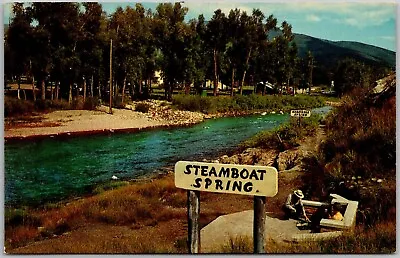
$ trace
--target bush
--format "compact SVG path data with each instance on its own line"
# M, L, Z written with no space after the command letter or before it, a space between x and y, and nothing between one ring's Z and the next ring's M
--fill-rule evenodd
M374 224L385 219L393 219L395 212L395 197L396 189L395 185L396 167L396 119L395 96L387 97L378 105L373 102L365 91L358 91L343 98L343 105L338 108L325 120L327 139L319 145L319 154L313 159L309 159L306 163L308 174L307 179L309 191L317 195L321 193L330 191L339 194L348 199L359 201L359 210L357 221L366 224ZM377 183L376 179L383 179L382 183Z
M122 109L125 108L125 104L123 104L122 100L122 96L116 96L118 97L114 97L113 100L113 107Z
M135 111L139 112L146 113L149 111L150 107L150 105L146 103L138 103L137 105L136 103L135 110Z
M77 97L79 98L74 98L72 101L70 108L73 109L78 110L82 110L84 106L83 97Z
M85 103L84 101L83 109L88 110L95 110L100 104L100 102L98 98L96 97L88 97L87 99L86 97Z
M30 101L20 100L6 96L4 99L4 116L7 117L17 115L21 115L30 113L34 111L35 107L34 103Z
M295 108L312 108L324 106L326 98L318 96L308 96L304 95L292 96L277 96L271 95L263 96L255 94L247 95L237 95L233 97L226 96L210 97L195 95L181 95L183 94L173 96L172 104L178 109L201 112L205 113L226 112L262 110L279 110L288 111Z

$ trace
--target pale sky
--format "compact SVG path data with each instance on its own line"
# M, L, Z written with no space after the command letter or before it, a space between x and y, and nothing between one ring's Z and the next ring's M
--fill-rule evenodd
M353 2L336 0L335 2L324 0L310 2L302 1L269 1L267 0L254 2L234 1L212 1L186 0L181 4L189 9L186 19L197 18L199 14L204 14L206 20L210 19L217 8L221 9L224 13L228 14L230 9L238 8L251 14L252 8L258 8L263 12L266 17L272 14L277 18L279 23L285 20L293 26L293 32L309 35L314 37L336 41L356 41L377 46L395 51L396 49L396 22L397 6L395 1L381 1L377 0L351 1ZM103 5L103 10L110 14L119 6L126 7L127 5L134 6L136 2L108 1L110 2L99 2ZM8 23L10 12L10 4L3 6L4 14L3 19L4 23ZM158 3L166 1L141 2L146 8L150 8L154 11Z

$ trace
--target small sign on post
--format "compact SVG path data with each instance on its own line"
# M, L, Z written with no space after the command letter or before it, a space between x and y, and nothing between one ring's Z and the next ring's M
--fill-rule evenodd
M311 115L311 111L309 110L291 110L290 115L293 117L310 117Z
M200 242L200 231L198 223L199 219L200 191L204 191L220 193L230 193L254 196L254 223L253 227L254 253L265 253L265 213L266 197L271 197L276 195L278 191L278 173L275 167L212 163L180 161L175 164L175 186L181 188L189 190L188 193L188 241L189 253L198 253Z
M300 118L298 120L298 125L300 128L301 118L304 117L310 117L311 115L311 111L309 110L291 110L290 114L292 117L296 117Z

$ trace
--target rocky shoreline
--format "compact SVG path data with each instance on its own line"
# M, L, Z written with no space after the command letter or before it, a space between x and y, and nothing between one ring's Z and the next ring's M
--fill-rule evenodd
M60 110L42 114L38 114L28 118L9 118L5 119L5 125L4 138L6 142L11 142L31 140L39 140L49 138L60 138L75 137L93 135L104 135L116 133L125 133L166 128L185 127L194 125L202 122L206 119L211 119L225 117L230 117L260 114L262 111L250 111L230 112L211 114L173 109L171 103L163 100L146 100L133 102L122 109L113 108L113 114L108 114L109 108L106 106L101 106L94 111L84 110ZM136 106L143 104L148 105L148 112L140 112L136 111Z
M93 135L134 132L164 128L184 127L194 125L202 122L207 119L212 119L224 117L232 117L258 114L277 113L284 114L282 110L273 111L257 110L236 111L211 114L173 109L171 102L160 100L134 101L123 109L113 109L113 114L108 114L108 106L100 106L96 111L82 110L60 110L43 114L38 114L32 117L19 120L14 118L5 118L5 124L4 138L6 142L11 142L50 138L62 138ZM148 106L148 112L145 113L136 111L136 107L140 104L144 104Z

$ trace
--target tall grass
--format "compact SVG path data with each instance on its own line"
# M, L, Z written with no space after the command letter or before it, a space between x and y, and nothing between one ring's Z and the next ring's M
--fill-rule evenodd
M240 148L244 149L247 148L253 148L258 147L266 149L278 149L281 151L295 147L299 145L299 141L305 137L315 135L316 130L318 126L321 121L321 116L316 114L312 114L310 118L303 118L299 127L298 123L298 119L291 117L289 123L281 126L276 129L271 131L269 130L263 131L250 138L246 140L240 144Z
M360 90L346 97L342 101L343 105L337 108L331 115L326 118L326 126L327 140L320 145L318 154L314 157L309 158L306 164L307 175L304 180L308 182L309 194L320 195L324 192L328 193L333 191L349 199L359 201L359 210L356 221L370 225L386 219L395 220L396 190L396 184L395 180L396 172L396 119L395 96L387 96L379 102L372 100L368 92ZM378 179L383 180L378 183Z
M5 216L5 233L6 247L13 248L23 245L30 241L43 237L54 234L58 235L76 228L85 223L105 223L115 225L132 225L139 228L148 225L154 225L160 222L178 218L185 218L186 215L184 207L186 207L186 191L176 188L174 184L174 178L170 176L153 181L149 183L139 183L125 186L109 191L103 192L100 190L98 195L75 201L61 207L49 207L42 210L22 209L6 209Z
M274 240L270 239L266 241L266 252L270 254L304 254L308 253L321 254L385 254L394 253L396 250L396 225L392 222L383 222L372 228L367 228L359 227L353 232L346 232L343 235L333 239L317 241L303 241L298 243L276 242ZM213 250L217 253L253 253L253 244L252 239L244 237L239 237L235 239L229 239L228 242L222 245L219 250Z
M312 108L324 106L326 98L321 96L311 96L305 95L287 96L289 95L278 96L272 95L264 96L253 94L247 96L237 95L233 97L225 96L211 97L195 95L179 95L173 95L172 103L177 109L195 111L206 113L227 112L234 112L258 110L280 110L287 111L296 108Z

